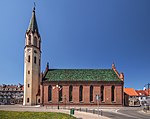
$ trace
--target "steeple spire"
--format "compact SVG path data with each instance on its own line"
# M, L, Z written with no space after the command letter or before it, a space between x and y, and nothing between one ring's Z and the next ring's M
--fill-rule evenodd
M35 4L34 2L34 7L32 13L32 17L31 17L29 25L27 31L37 32L38 34L38 27L35 14Z

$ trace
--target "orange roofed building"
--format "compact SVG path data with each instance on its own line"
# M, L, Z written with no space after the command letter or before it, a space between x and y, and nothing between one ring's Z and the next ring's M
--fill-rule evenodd
M138 93L132 88L124 88L124 102L125 104L123 105L128 106L136 106L140 105L140 103L138 97Z

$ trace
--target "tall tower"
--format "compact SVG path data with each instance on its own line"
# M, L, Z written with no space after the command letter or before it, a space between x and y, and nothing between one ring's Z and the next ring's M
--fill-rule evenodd
M38 27L35 14L35 8L34 6L32 13L32 15L29 26L26 32L25 37L24 57L24 96L23 105L36 105L37 103L37 95L39 91L40 86L40 78L41 56L41 40L40 35L38 29Z

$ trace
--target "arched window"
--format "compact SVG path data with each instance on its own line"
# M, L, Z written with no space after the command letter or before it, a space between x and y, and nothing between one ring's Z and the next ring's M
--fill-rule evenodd
M28 62L30 62L30 55L28 55Z
M36 56L34 56L34 62L36 65Z
M73 86L71 84L69 87L69 101L72 101L72 96Z
M48 90L48 101L51 101L52 99L52 87L53 86L49 85Z
M111 101L114 102L115 100L115 88L114 84L111 88Z
M40 103L40 99L38 99L38 103Z
M91 84L90 89L90 102L93 101L93 86Z
M59 101L62 101L63 97L62 99L62 92L63 88L62 90L62 85L60 85L58 91L59 89Z
M29 103L29 98L27 98L27 103Z
M31 35L29 35L28 40L28 45L31 45Z
M38 38L34 37L34 46L38 47L37 46L37 39Z
M104 86L102 84L101 89L101 101L104 101Z
M80 85L79 90L79 101L83 101L83 87L84 86Z

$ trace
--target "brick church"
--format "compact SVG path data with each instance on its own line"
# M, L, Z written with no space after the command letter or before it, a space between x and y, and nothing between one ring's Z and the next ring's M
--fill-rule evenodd
M35 105L39 104L44 105L79 105L86 106L97 105L98 102L101 105L115 105L122 106L123 104L123 96L124 78L124 74L122 73L118 73L114 63L113 63L111 68L109 69L50 69L48 63L44 72L45 73L41 73L41 39L38 28L35 12L35 7L32 12L32 16L27 30L25 36L24 59L24 96L23 105Z

